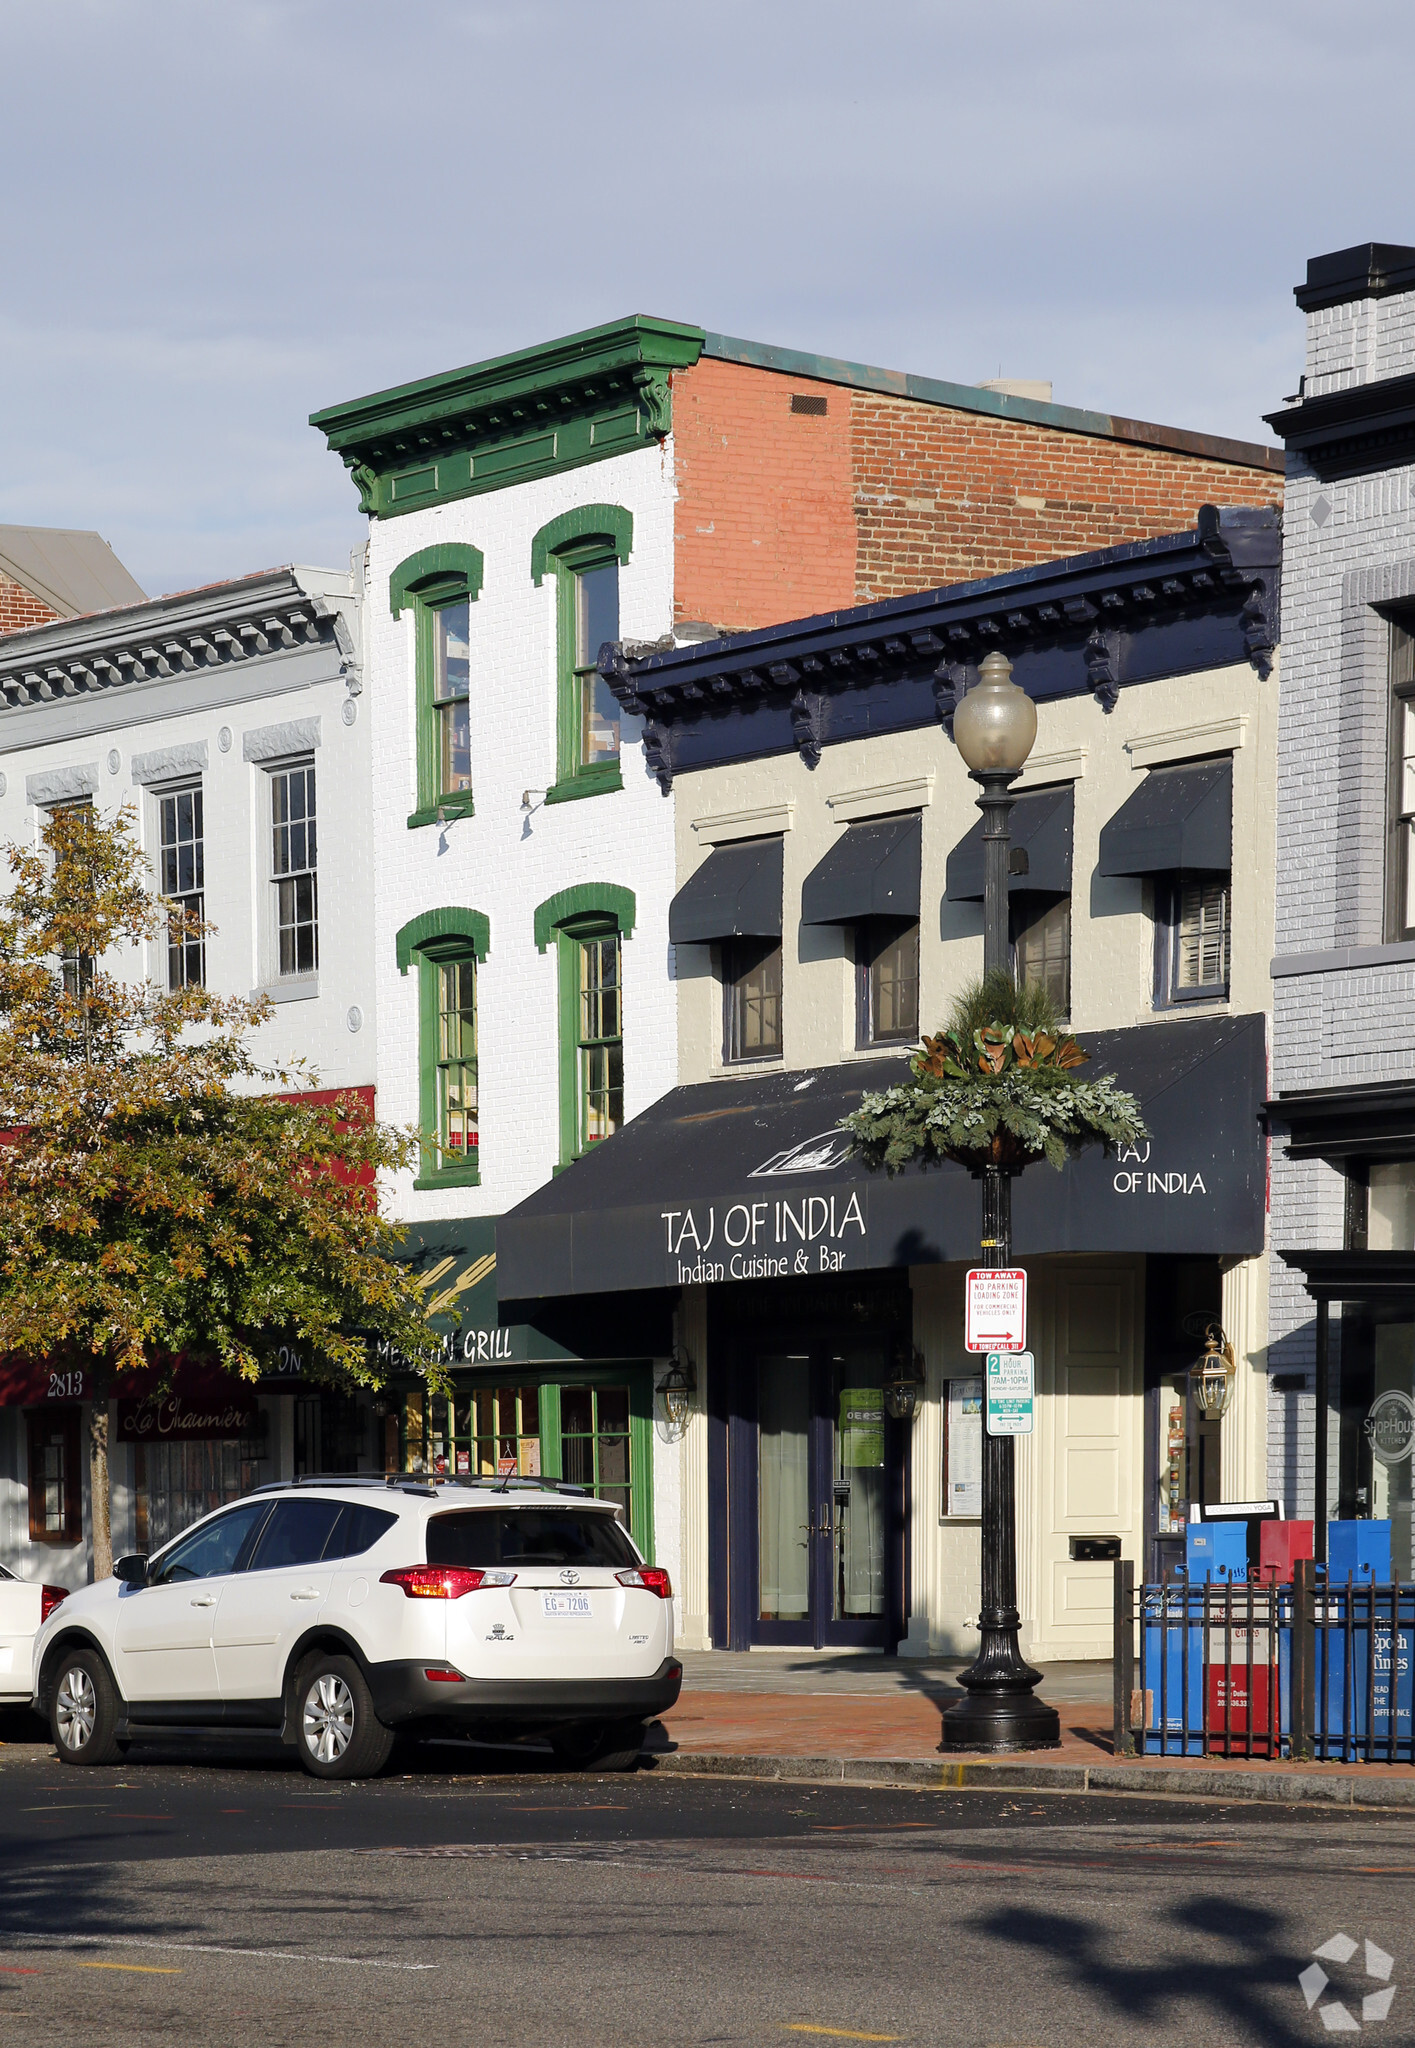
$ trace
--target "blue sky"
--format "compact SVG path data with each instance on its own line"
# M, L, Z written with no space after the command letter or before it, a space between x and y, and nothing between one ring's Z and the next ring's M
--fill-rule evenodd
M1060 401L1256 440L1300 369L1301 323L1290 295L1309 255L1367 239L1415 242L1407 118L1392 82L1410 76L1415 16L1402 0L1227 0L1168 9L1140 0L991 0L986 8L943 0L716 0L712 3L545 0L0 0L8 91L1 134L6 258L0 309L0 521L99 528L149 591L176 589L288 560L341 564L363 530L345 471L305 422L318 406L639 310L743 336L967 382L997 375L1051 377Z

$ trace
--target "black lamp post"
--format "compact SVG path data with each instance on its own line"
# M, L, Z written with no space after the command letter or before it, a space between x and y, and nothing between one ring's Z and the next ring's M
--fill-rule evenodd
M980 1648L974 1663L959 1676L967 1696L943 1716L944 1747L991 1752L1057 1747L1060 1739L1058 1713L1032 1696L1042 1675L1023 1660L1019 1643L1015 1522L1015 1466L1013 1437L993 1437L983 1432ZM1009 968L1008 893L1012 788L1030 753L1038 729L1035 704L1011 679L1011 664L996 650L981 663L980 682L966 694L954 713L954 739L973 777L981 786L984 858L984 971ZM982 1265L1000 1270L1011 1265L1011 1169L991 1162L982 1169Z

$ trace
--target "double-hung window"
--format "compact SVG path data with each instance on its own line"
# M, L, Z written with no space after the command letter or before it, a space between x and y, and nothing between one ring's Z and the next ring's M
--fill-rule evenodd
M439 773L437 794L441 797L471 794L470 694L470 606L464 597L429 609L432 670L432 708Z
M560 1167L617 1132L625 1121L625 1075L624 942L632 936L637 915L634 892L616 883L575 883L539 905L534 914L534 935L539 952L555 951L558 992L558 1048L560 1127Z
M548 803L620 789L621 708L596 667L602 646L620 639L620 569L628 561L632 543L632 518L623 508L598 505L577 508L544 527L532 542L532 575L538 585L551 573L556 583L557 743L555 782L546 794Z
M315 974L319 965L318 922L316 772L313 760L280 767L270 773L272 866L277 973L281 979Z
M1390 681L1385 936L1388 941L1403 941L1415 937L1415 800L1415 629L1399 621L1391 623L1389 667Z
M60 969L65 997L76 999L85 993L92 985L94 966L93 957L70 947L60 954ZM48 814L52 820L62 813L73 819L76 825L81 817L86 827L93 824L94 809L92 798L85 797L51 806Z
M1019 985L1044 986L1060 1018L1069 1017L1071 1004L1071 895L1047 895L1029 891L1012 893L1009 903L1014 974Z
M1156 879L1156 1007L1227 1000L1229 992L1231 945L1231 878L1228 872L1181 873Z
M782 1020L782 949L780 939L733 938L722 943L722 981L724 1005L723 1055L725 1063L780 1059L783 1051Z
M870 917L855 926L857 1045L912 1043L919 1038L919 922Z
M399 565L390 579L390 607L395 620L411 611L414 674L416 807L407 820L409 827L446 823L473 814L472 707L473 652L472 611L483 581L483 557L478 549L463 543L441 543L422 550Z
M618 930L611 933L578 937L579 999L577 1048L577 1108L580 1151L618 1131L624 1120L622 957Z
M203 985L206 977L204 938L198 927L204 919L204 838L203 793L199 784L189 788L159 792L157 796L160 888L173 913L167 948L167 977L169 990Z
M399 931L396 941L398 967L403 975L416 966L418 980L420 1165L416 1185L420 1188L476 1185L480 1172L480 1124L478 1014L478 975L490 945L490 922L483 913L459 906L445 906L422 913Z
M463 1165L477 1156L478 1140L476 961L471 953L434 963L437 978L438 1026L436 1106L438 1155L442 1167Z

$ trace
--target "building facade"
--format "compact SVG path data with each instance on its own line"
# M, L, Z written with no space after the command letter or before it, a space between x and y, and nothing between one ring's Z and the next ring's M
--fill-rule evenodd
M1019 1570L1024 1646L1043 1660L1109 1655L1112 1557L1148 1570L1181 1540L1189 1501L1251 1498L1266 1476L1266 1083L1277 727L1278 520L1271 510L1205 510L1190 532L691 647L603 662L619 703L658 728L659 777L673 789L677 888L667 915L678 1023L678 1088L504 1219L497 1236L503 1287L541 1300L674 1300L678 1370L694 1389L686 1428L657 1454L679 1504L675 1577L686 1644L737 1649L779 1643L959 1654L970 1649L979 1583L979 1363L964 1350L963 1275L978 1255L978 1186L951 1164L870 1176L840 1130L840 1115L905 1073L906 1050L945 1020L951 997L981 970L982 824L949 731L953 707L989 647L1001 647L1038 707L1038 735L1013 816L1012 937L1016 972L1044 983L1098 1062L1139 1094L1152 1135L1135 1153L1031 1167L1014 1192L1014 1255L1028 1273L1039 1420L1019 1459ZM1232 1407L1220 1425L1202 1421L1186 1375L1209 1323L1222 1321L1240 1360ZM885 1389L916 1366L923 1383L913 1423L890 1420Z
M1414 813L1415 437L1415 248L1368 244L1313 259L1295 297L1306 318L1306 363L1300 390L1269 422L1287 444L1284 651L1279 750L1277 939L1274 973L1273 1232L1279 1254L1272 1280L1271 1487L1307 1512L1391 1520L1396 1575L1415 1576L1411 1542L1411 1399L1415 1394L1415 945L1410 836Z
M371 737L361 670L361 565L356 573L283 568L184 594L51 623L0 638L0 841L34 845L47 814L62 806L90 803L106 815L130 808L157 887L214 926L202 944L157 944L114 961L114 971L175 987L196 979L226 995L268 995L273 1016L252 1038L257 1058L274 1068L306 1063L305 1087L373 1093L376 992L368 940L373 914L369 820ZM307 1388L296 1357L257 1393L180 1371L171 1399L156 1406L135 1395L110 1404L114 1549L146 1550L254 1482L375 1455L366 1417ZM82 1368L9 1359L0 1370L0 1561L24 1576L74 1586L89 1572L88 1403Z
M0 525L0 636L50 622L143 602L146 595L100 535L93 531Z
M679 1079L680 1033L669 916L677 860L668 730L651 706L613 693L595 666L603 644L671 647L922 584L941 572L1010 567L1073 546L1144 536L1188 522L1206 500L1265 503L1279 488L1271 451L1015 397L783 352L642 316L320 411L313 420L349 467L370 518L366 635L375 774L373 968L378 985L380 1113L424 1132L421 1165L391 1192L416 1270L458 1288L462 1312L446 1335L455 1393L432 1400L405 1374L382 1420L385 1459L416 1469L550 1471L622 1497L635 1536L678 1571L679 1460L666 1457L654 1390L673 1342L673 1290L548 1303L537 1286L508 1292L495 1245L496 1221L648 1110Z

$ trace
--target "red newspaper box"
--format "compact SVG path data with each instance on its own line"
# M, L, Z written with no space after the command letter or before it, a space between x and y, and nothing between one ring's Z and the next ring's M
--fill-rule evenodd
M1314 1557L1314 1525L1312 1521L1288 1521L1266 1520L1259 1524L1259 1578L1266 1583L1285 1583L1293 1581L1295 1562Z

